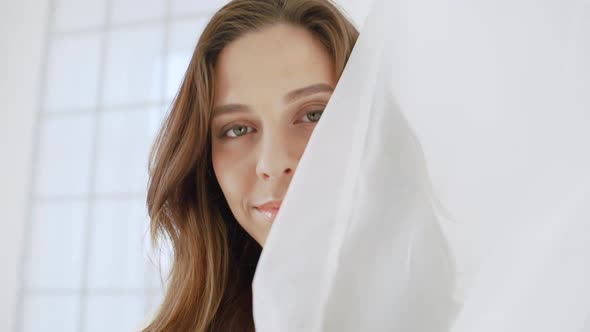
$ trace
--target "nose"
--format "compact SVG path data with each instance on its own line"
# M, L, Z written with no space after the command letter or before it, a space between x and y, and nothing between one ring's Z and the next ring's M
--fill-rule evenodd
M273 134L263 138L263 141L260 148L256 169L257 176L264 180L278 179L284 176L291 176L295 170L298 161L291 146L289 145L287 137L277 134Z

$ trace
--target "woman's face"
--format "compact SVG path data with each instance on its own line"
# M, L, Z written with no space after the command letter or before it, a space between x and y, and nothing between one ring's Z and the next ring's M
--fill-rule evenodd
M329 99L336 82L333 63L327 50L312 34L303 28L285 24L276 24L258 31L245 34L225 47L220 54L215 70L215 100L211 126L212 156L214 172L230 208L237 221L259 244L263 246L278 210L311 134Z

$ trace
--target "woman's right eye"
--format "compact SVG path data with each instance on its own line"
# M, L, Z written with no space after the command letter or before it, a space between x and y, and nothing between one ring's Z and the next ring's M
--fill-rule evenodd
M251 132L250 127L242 125L238 125L229 129L225 132L223 136L226 137L236 138L237 137L242 136L250 132ZM233 134L234 136L231 135Z

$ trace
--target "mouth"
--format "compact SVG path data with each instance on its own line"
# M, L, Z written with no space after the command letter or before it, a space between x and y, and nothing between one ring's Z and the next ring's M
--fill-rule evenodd
M260 205L254 206L254 210L257 215L262 219L267 221L268 222L273 223L280 209L282 201L270 201L268 202Z
M254 207L254 209L255 213L263 219L267 221L272 224L274 221L279 210L279 208L262 208Z

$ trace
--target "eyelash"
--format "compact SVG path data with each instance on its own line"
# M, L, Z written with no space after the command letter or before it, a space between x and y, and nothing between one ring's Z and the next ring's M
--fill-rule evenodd
M247 132L241 135L235 136L227 136L228 132L229 132L236 128L243 127L250 128L252 128L246 125L236 124L238 125L233 126L222 132L221 137L221 138L232 139L238 138L247 134L251 132L252 131L247 131ZM323 110L316 110L308 112L307 111L304 115L306 118L309 114L320 113L320 119L323 112ZM315 121L305 122L308 123L316 123L320 120L319 119Z

